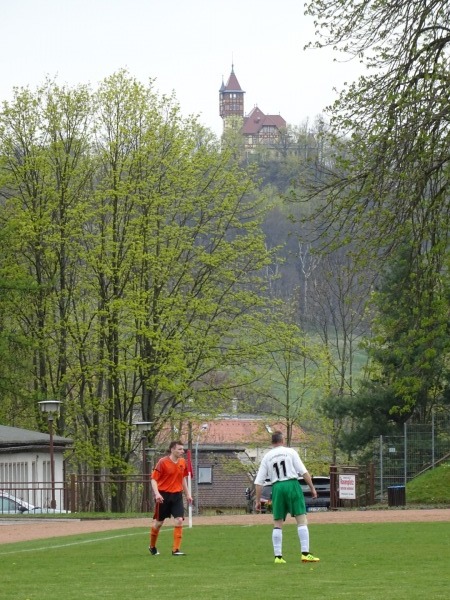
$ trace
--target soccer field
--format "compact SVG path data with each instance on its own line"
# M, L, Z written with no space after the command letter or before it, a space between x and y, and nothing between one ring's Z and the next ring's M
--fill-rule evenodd
M301 564L295 524L285 524L283 550L287 565L273 565L270 525L244 526L199 526L185 530L183 542L184 557L171 557L172 529L164 526L158 542L160 556L152 557L148 552L148 527L0 545L0 577L2 598L20 600L78 600L82 599L143 600L207 600L292 599L371 600L390 599L403 600L450 599L448 568L450 561L450 522L439 523L407 523L310 525L311 549L322 561L318 564Z

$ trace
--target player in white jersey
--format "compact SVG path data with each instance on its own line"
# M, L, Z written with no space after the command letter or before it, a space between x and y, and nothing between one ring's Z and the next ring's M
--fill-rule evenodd
M261 493L266 481L270 480L272 487L272 502L273 524L272 540L275 558L275 564L282 564L286 563L282 555L282 526L288 513L296 519L298 535L302 554L301 559L304 563L319 562L318 558L312 555L309 548L309 533L306 515L306 507L303 492L298 480L301 476L309 486L313 498L318 497L312 481L311 477L296 451L285 446L282 432L274 432L272 436L272 448L262 459L255 481L255 508L258 512L261 508Z

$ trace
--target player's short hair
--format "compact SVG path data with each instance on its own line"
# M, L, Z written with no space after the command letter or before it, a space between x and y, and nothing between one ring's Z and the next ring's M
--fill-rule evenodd
M179 445L184 446L183 442L179 440L176 440L171 442L169 448L169 453L174 447Z
M281 431L277 431L272 434L272 439L271 437L272 444L277 444L283 442L284 437L282 432Z

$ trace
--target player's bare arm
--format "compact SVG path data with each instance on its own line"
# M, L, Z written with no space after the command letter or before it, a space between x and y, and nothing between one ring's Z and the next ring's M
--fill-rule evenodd
M261 498L263 486L256 484L255 485L255 510L260 512L261 508Z
M160 503L162 503L163 502L163 498L158 489L158 487L157 482L153 479L151 479L151 484L155 500L155 502Z
M318 495L313 484L312 479L309 473L307 471L303 473L302 477L309 487L311 492L312 498L317 498Z
M183 479L183 484L182 482L183 488L183 489L186 499L189 504L192 504L193 500L192 496L190 495L189 490L187 479L186 477L184 478Z

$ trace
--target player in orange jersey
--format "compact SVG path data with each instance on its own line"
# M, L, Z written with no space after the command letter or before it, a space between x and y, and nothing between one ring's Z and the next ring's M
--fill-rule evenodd
M184 518L183 491L189 504L193 503L189 491L187 481L188 471L184 457L184 449L182 441L172 441L169 447L169 455L160 459L153 470L151 477L151 484L155 499L155 507L154 518L150 532L150 543L149 550L152 555L159 555L156 545L159 533L165 519L173 516L176 523L174 529L172 555L184 557L185 553L181 552L182 531Z

